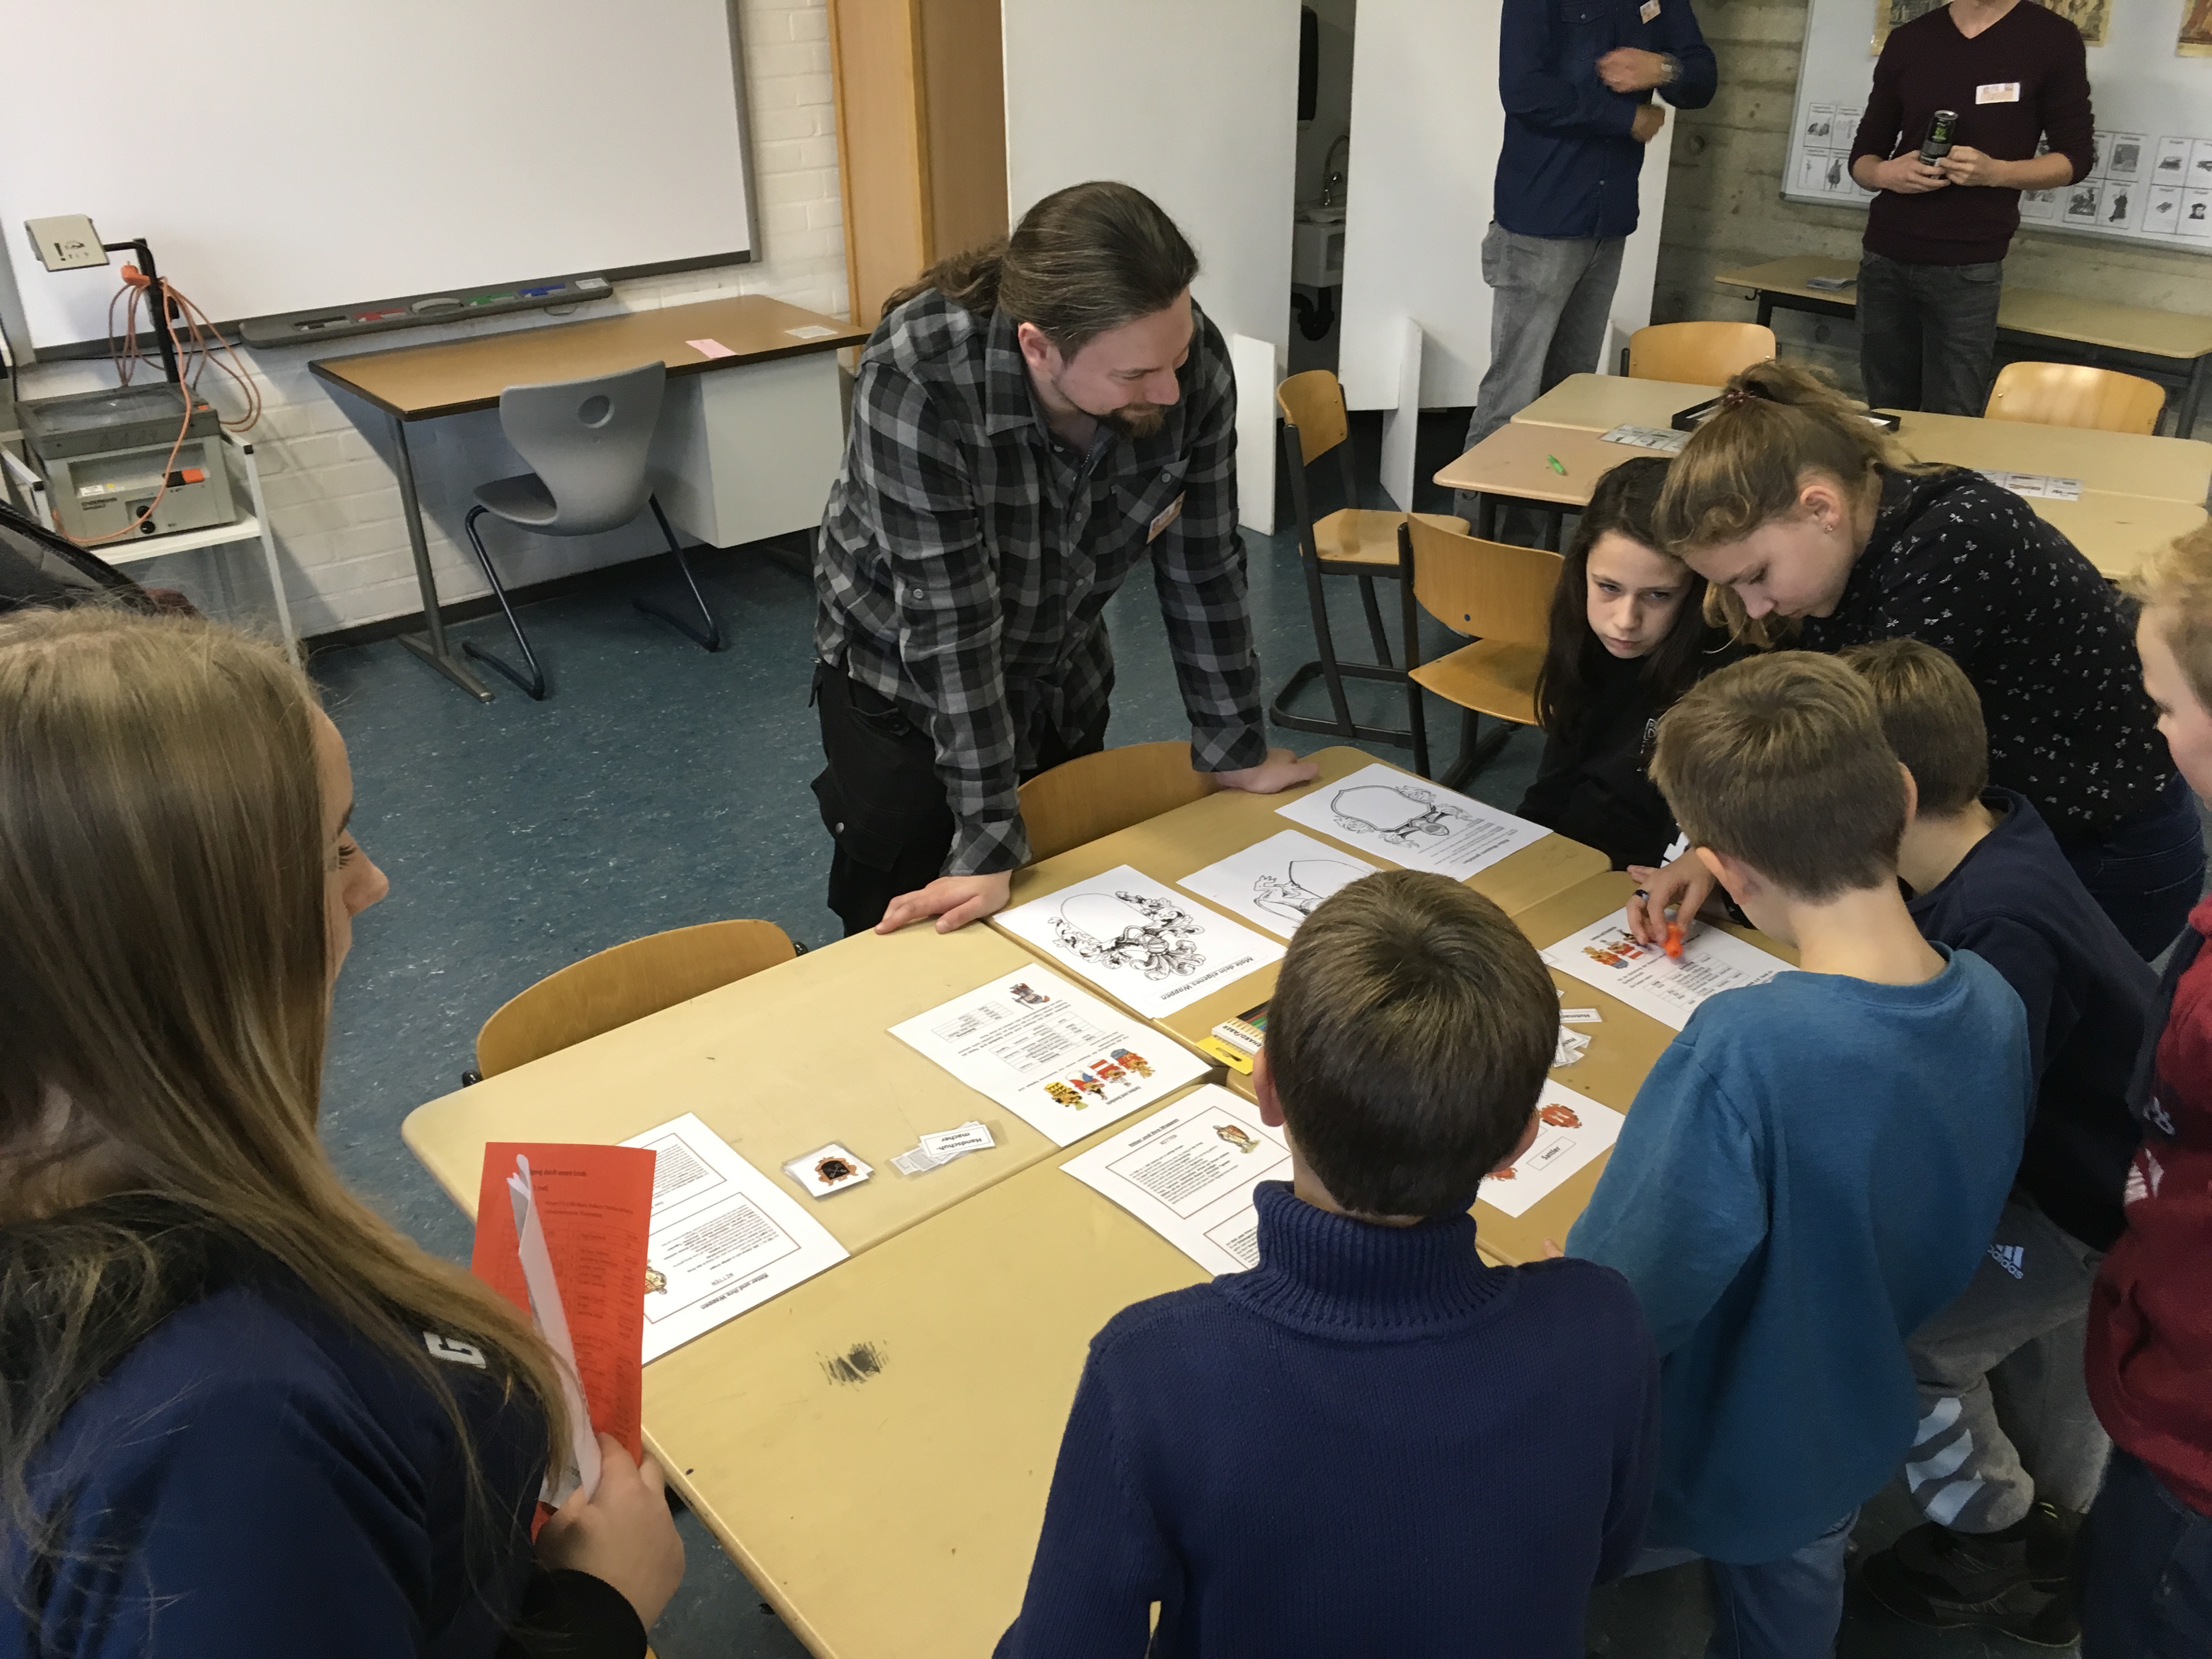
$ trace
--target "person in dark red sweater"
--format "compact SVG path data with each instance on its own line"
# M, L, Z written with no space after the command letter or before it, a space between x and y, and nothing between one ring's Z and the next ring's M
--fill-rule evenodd
M2151 1659L2212 1653L2212 954L2201 948L2212 933L2212 899L2197 906L2166 970L2163 1030L2140 1067L2133 1103L2144 1138L2127 1180L2126 1231L2107 1255L2092 1293L2086 1367L2090 1398L2115 1449L2081 1538L2078 1568L2083 1659ZM2212 529L2198 529L2152 559L2133 585L2146 601L2137 635L2145 681L2177 766L2200 798L2212 798Z
M2093 117L2083 40L2074 23L2031 0L1954 0L1893 31L1883 47L1852 150L1851 175L1863 188L1879 192L1869 210L1856 298L1865 393L1871 406L1975 416L1984 413L1991 378L2003 259L2018 222L2020 191L2063 187L2093 169ZM1919 156L1937 109L1955 112L1951 150L1931 166Z

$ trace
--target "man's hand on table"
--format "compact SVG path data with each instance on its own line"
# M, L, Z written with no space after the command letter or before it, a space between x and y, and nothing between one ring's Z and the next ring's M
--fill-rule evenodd
M1257 794L1272 794L1312 781L1318 776L1318 762L1298 757L1287 749L1270 749L1262 763L1251 768L1214 774L1221 787Z
M895 897L874 930L878 934L893 933L917 921L935 916L937 933L945 934L1004 908L1009 902L1012 872L988 874L939 877L922 890Z

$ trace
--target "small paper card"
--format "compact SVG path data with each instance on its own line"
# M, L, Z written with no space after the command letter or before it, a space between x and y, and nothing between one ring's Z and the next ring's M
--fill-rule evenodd
M803 340L812 340L833 337L838 331L831 327L820 325L805 325L787 329L783 331L788 336Z
M1547 1080L1538 1097L1539 1133L1534 1143L1508 1169L1482 1180L1479 1200L1516 1218L1614 1144L1624 1120L1622 1115Z
M688 344L708 359L732 357L738 355L734 349L711 337L686 341Z
M1680 452L1690 434L1685 432L1623 423L1601 434L1601 441L1661 451L1672 453Z
M971 1152L990 1148L995 1144L989 1129L979 1121L971 1121L950 1130L922 1134L920 1139L921 1146L934 1159L943 1162Z
M811 1196L817 1198L859 1185L872 1176L872 1170L840 1143L831 1143L785 1163L782 1169Z

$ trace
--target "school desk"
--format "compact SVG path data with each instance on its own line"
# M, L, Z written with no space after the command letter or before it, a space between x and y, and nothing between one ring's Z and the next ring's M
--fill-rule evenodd
M2212 388L2212 317L2128 307L2007 285L2001 293L1997 337L2018 358L2083 362L2138 374L2167 386L2179 434L2192 433L2207 390ZM1766 325L1777 307L1855 319L1855 288L1824 291L1806 285L1812 276L1856 276L1857 260L1802 254L1717 274L1714 281L1725 288L1751 289L1758 301L1757 321Z
M1312 785L1267 797L1226 789L1017 872L1012 889L1010 905L1024 903L1125 863L1171 888L1185 876L1282 831L1295 830L1372 864L1375 860L1324 832L1280 816L1279 808L1372 763L1376 757L1350 746L1331 746L1308 757L1320 763L1321 775ZM1513 915L1607 867L1603 854L1555 834L1548 834L1469 878L1467 884ZM1271 963L1152 1023L1194 1047L1222 1021L1251 1008L1271 996L1279 964ZM1053 959L1053 968L1110 999L1111 994L1066 963ZM1248 1093L1249 1081L1232 1071L1226 1079L1231 1089ZM1231 918L1262 938L1277 939L1243 917ZM1206 906L1206 901L1177 888L1194 905Z
M319 378L368 401L390 416L403 511L424 614L425 635L401 635L402 642L462 689L486 702L493 695L461 659L447 649L442 612L428 554L407 428L414 422L495 407L507 386L580 380L663 362L670 376L650 464L661 506L678 529L705 545L725 548L800 529L817 522L842 452L843 429L836 349L866 340L868 330L756 295L315 361L307 365ZM456 500L488 478L454 479ZM729 355L708 356L690 342L717 342Z
M474 1213L484 1143L496 1139L617 1143L690 1110L773 1180L786 1161L837 1139L877 1170L869 1182L806 1206L846 1249L859 1253L1051 1152L1047 1138L889 1033L889 1027L1036 960L1026 950L981 927L941 936L921 926L885 937L867 933L830 945L419 1107L403 1123L403 1139L465 1212ZM975 1118L991 1127L996 1145L913 1178L900 1176L890 1160L917 1146L921 1133L951 1128Z

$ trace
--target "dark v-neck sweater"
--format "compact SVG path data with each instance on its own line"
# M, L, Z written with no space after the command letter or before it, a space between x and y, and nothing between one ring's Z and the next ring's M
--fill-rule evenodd
M1583 1261L1492 1269L1476 1257L1473 1220L1459 1213L1402 1230L1358 1223L1305 1204L1284 1183L1264 1183L1257 1191L1261 1267L1129 1307L1094 1339L1063 1441L1026 1599L999 1656L1268 1656L1451 1654L1462 1659L1581 1659L1587 1593L1625 1570L1638 1547L1651 1492L1657 1366L1640 1310L1621 1277Z

